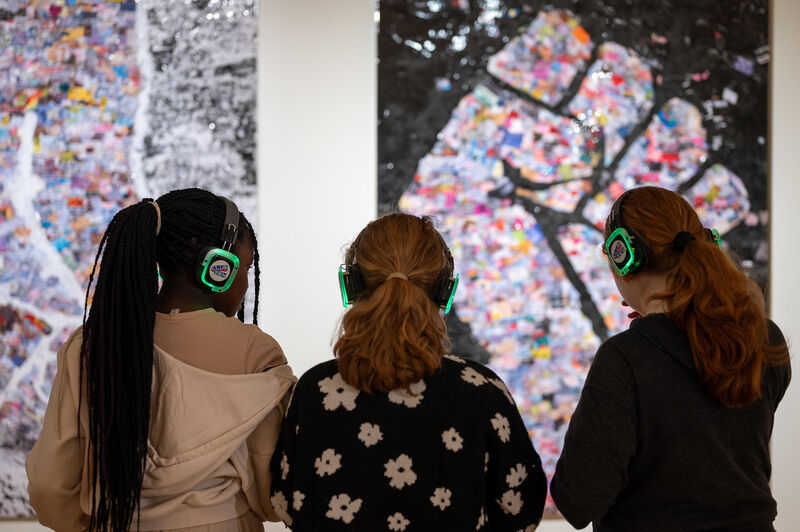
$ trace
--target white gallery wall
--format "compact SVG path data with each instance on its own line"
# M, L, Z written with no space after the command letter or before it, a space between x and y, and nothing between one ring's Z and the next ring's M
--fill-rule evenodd
M258 126L260 217L259 247L262 263L261 326L280 342L297 374L331 356L330 342L342 310L336 276L343 248L376 213L377 193L376 117L377 113L376 30L373 15L375 0L260 0ZM800 0L774 0L771 6L773 49L771 100L771 278L772 318L781 326L798 353L800 334L797 304L800 299L800 283L795 274L800 263L800 177L798 171L800 108L796 100L800 81ZM794 382L779 409L773 439L773 491L778 501L777 531L800 531L800 452L800 382ZM32 522L7 522L0 524L0 531L15 532L42 530ZM548 521L538 529L545 532L572 530L564 521ZM269 531L284 530L283 525L267 525Z

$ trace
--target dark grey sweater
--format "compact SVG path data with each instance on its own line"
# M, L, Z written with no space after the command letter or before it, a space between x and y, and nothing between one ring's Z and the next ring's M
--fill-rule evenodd
M774 412L790 381L790 364L768 367L762 380L762 398L746 406L728 409L710 398L694 367L687 335L661 313L634 320L629 330L604 341L596 355L571 422L551 486L551 494L559 510L572 525L581 528L592 522L596 531L679 531L714 530L771 531L777 507L768 487L771 470L769 448ZM775 345L785 343L779 328L770 321L770 341Z

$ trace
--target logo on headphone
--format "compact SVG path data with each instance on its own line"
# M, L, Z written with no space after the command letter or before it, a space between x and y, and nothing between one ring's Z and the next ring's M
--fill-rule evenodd
M214 281L219 282L223 282L227 280L231 273L231 268L228 262L224 260L219 259L213 262L212 262L208 270L209 277Z
M626 247L623 242L619 240L615 240L611 246L611 256L612 260L616 263L620 263L624 262L627 256L627 251Z

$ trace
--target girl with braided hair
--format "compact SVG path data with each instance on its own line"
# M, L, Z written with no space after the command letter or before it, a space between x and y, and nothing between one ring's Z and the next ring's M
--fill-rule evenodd
M570 424L551 485L551 494L558 508L571 524L580 529L592 522L596 531L646 530L651 531L772 531L777 506L771 495L769 443L775 411L789 383L791 374L787 347L779 328L767 318L763 296L757 285L741 272L719 245L719 233L703 227L694 209L678 194L655 186L632 189L618 197L606 222L604 251L624 304L633 308L631 328L605 341L596 354Z
M112 219L100 243L87 294L88 316L58 352L58 368L45 416L42 432L27 461L30 500L40 522L56 530L174 530L202 526L212 531L263 530L262 520L277 520L269 501L269 461L275 446L287 393L295 380L278 343L256 326L259 289L259 268L256 236L251 224L231 201L199 188L172 191L153 201L147 199L121 210ZM251 264L255 266L255 301L252 324L244 324L244 301ZM158 269L164 281L158 290Z

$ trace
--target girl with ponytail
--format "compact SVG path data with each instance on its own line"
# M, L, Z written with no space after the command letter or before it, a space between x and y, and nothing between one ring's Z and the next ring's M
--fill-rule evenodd
M339 335L333 349L336 359L317 365L299 379L283 424L281 438L273 460L272 502L280 518L295 531L399 531L534 530L541 519L547 483L540 462L513 399L502 381L485 366L449 354L449 343L442 310L448 311L457 282L453 275L453 259L445 243L429 219L395 212L367 224L347 251L340 275L344 302L355 301L342 319Z
M564 447L550 489L558 509L578 529L592 522L596 530L729 530L772 531L777 508L769 488L770 468L769 444L774 413L790 381L788 349L779 328L767 318L762 292L721 249L717 232L703 226L688 202L675 192L655 187L642 187L626 192L617 199L606 222L604 253L624 303L633 309L630 329L603 342L594 360L567 433Z
M27 460L30 500L40 522L56 530L171 530L202 526L207 530L262 530L262 520L276 519L268 499L269 461L277 439L284 399L294 380L278 343L256 326L260 271L254 228L232 202L201 189L174 190L155 200L146 199L115 214L101 240L86 297L88 316L58 352L58 368L40 437ZM255 302L252 325L244 324L244 298L248 287L247 270L255 263ZM159 292L159 271L164 280Z

